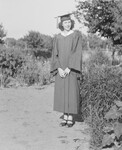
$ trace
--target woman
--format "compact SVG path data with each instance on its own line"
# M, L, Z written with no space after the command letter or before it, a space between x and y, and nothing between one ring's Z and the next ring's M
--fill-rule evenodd
M55 37L54 42L52 55L51 72L55 77L55 81L54 100L54 111L58 111L63 113L63 119L60 125L62 126L66 126L71 127L74 125L73 114L77 114L79 111L79 100L80 96L79 91L79 86L77 78L77 75L81 73L81 55L82 49L81 40L81 36L80 32L72 30L74 26L74 22L71 18L70 14L60 16L61 21L59 24L59 28L62 32L56 36Z

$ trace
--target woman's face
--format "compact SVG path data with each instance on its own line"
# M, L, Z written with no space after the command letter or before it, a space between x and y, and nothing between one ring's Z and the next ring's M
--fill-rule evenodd
M66 20L62 22L62 27L63 25L64 30L69 31L71 28L71 20Z

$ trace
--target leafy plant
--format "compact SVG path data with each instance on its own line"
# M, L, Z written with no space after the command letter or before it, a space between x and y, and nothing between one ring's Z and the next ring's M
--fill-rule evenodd
M0 24L0 44L4 44L4 37L6 37L6 33L4 29L2 24Z
M116 150L120 149L121 147L122 149L122 101L115 101L115 103L114 101L115 105L111 107L111 109L106 113L105 118L107 120L108 124L109 125L104 128L104 133L105 133L103 137L102 143L102 147L103 149L105 148L109 148L107 147L112 148L112 147Z
M17 77L21 83L25 84L29 86L35 84L42 85L46 84L50 82L50 61L46 61L44 62L40 60L34 60L29 56L27 57L26 55L26 62L22 64L24 65L18 70Z
M43 58L43 60L41 59L36 59L24 49L24 50L17 47L5 48L7 47L1 47L0 50L0 81L3 87L6 87L11 85L10 81L11 82L17 82L21 85L25 85L42 84L46 84L50 82L50 61L47 61L49 60Z
M122 38L121 32L122 34L122 26L121 28L122 22L121 16L122 12L122 4L121 0L96 0L88 1L90 0L87 0L83 1L78 1L76 17L77 16L80 22L80 18L82 19L81 15L82 16L84 16L85 20L85 25L87 25L91 33L95 33L99 32L100 35L104 37L111 38L114 43L115 44L119 44L122 42L121 38Z
M112 56L114 61L114 58L115 50L122 51L122 49L119 49L113 48L113 46L118 45L122 45L122 1L120 0L86 0L84 1L78 1L77 9L76 13L76 17L80 22L84 23L84 25L88 27L88 31L91 33L96 33L103 37L104 37L110 40L112 44Z
M8 78L8 77L12 77L15 78L17 73L18 69L22 67L22 65L25 61L25 57L24 52L23 54L20 50L16 49L10 48L1 47L0 50L0 67L1 73L3 77L3 86L6 86Z
M115 101L121 100L122 96L122 83L122 68L118 66L112 66L111 60L107 56L104 51L99 51L99 50L95 52L97 53L92 53L91 57L89 57L89 60L84 64L83 71L83 80L81 86L81 97L82 101L81 102L81 112L84 119L90 125L91 129L91 145L94 149L98 149L100 148L102 144L103 135L103 130L106 125L106 121L104 117L105 117L106 114L114 104L114 100Z

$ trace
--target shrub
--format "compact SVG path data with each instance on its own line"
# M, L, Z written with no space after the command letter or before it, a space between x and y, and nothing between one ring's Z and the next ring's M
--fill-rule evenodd
M0 70L2 71L0 71L3 77L3 86L6 86L7 82L8 84L8 79L9 77L16 78L17 73L18 69L22 67L22 66L25 61L25 57L24 53L23 53L19 50L15 48L9 48L1 47L0 50Z
M19 82L20 85L25 85L42 84L46 84L50 82L50 61L47 60L43 58L43 61L41 58L40 60L36 59L29 53L26 52L28 51L15 47L11 48L1 47L0 50L0 81L4 87L15 85ZM13 82L15 83L10 83Z
M18 81L29 86L35 84L41 85L46 84L50 82L50 62L46 61L44 62L40 60L41 61L35 60L34 60L28 56L27 58L26 56L26 61L21 68L20 70L19 68L17 75L18 73L17 78L20 80Z
M101 147L102 143L103 135L103 129L106 123L106 121L104 118L106 113L110 110L111 106L113 106L115 100L120 100L122 97L122 91L121 93L122 85L122 68L117 66L113 67L111 64L111 60L105 55L104 51L96 51L96 53L92 53L91 56L83 68L83 75L84 73L83 80L81 86L81 100L82 98L81 107L81 111L84 118L89 124L91 128L91 146L93 146L95 150L96 149L100 147Z
M107 126L104 127L104 134L102 142L102 149L109 148L113 148L117 150L121 150L122 148L122 101L114 101L114 106L112 106L112 108L106 113L105 118L106 119L108 123Z

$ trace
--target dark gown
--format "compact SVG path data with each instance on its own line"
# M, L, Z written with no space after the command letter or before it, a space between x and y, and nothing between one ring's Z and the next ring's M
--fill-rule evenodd
M80 97L79 88L79 84L77 78L77 74L78 76L81 72L81 68L82 62L81 58L82 54L82 46L81 33L77 31L74 31L74 32L66 36L64 36L60 34L57 35L54 40L54 45L52 53L51 74L52 73L55 77L55 81L54 100L54 110L57 111L65 113L76 114L79 112L79 101ZM62 68L63 70L67 68L67 67L71 69L71 73L64 78L61 78L59 75L57 68Z

